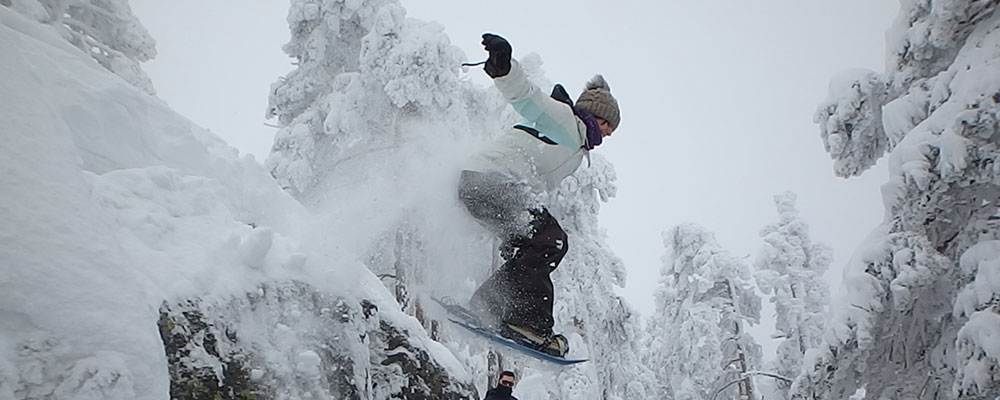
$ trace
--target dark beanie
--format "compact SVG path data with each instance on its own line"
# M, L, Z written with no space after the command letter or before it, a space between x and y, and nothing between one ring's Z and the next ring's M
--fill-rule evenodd
M612 95L610 91L610 87L602 75L597 74L587 84L585 89L576 101L577 108L588 112L599 118L603 119L609 122L613 129L617 129L620 122L620 112L617 100Z

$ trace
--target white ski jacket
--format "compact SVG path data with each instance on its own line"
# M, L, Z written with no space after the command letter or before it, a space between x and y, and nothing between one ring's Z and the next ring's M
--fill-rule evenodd
M495 85L507 100L528 122L519 127L512 128L484 150L471 158L469 169L480 172L501 172L517 180L526 182L537 190L556 190L563 179L575 172L588 152L585 147L587 129L585 123L576 116L569 105L558 101L543 92L529 80L516 60L512 60L510 73L494 79ZM528 131L537 131L538 137Z

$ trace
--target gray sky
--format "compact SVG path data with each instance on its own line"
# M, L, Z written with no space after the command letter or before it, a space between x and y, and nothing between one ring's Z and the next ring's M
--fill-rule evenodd
M884 70L884 34L899 7L896 1L850 0L730 0L626 1L612 6L608 1L468 1L403 0L409 16L439 22L451 39L472 61L486 58L479 45L481 32L497 32L510 40L516 57L533 51L542 57L547 76L576 94L594 73L603 73L622 108L622 123L615 135L597 150L613 161L619 177L619 195L603 208L601 217L613 249L629 268L629 284L623 294L646 316L653 311L652 291L658 281L663 249L661 233L676 224L693 221L715 232L722 246L739 255L753 255L761 245L758 230L777 219L771 196L787 189L799 194L799 209L810 225L814 238L835 248L835 263L829 277L834 284L840 280L839 269L883 215L879 186L887 180L884 165L851 181L835 178L812 117L817 103L825 97L828 80L842 70L859 67ZM263 162L276 130L263 125L269 85L293 68L280 48L290 38L285 20L288 2L269 0L132 0L132 8L157 41L158 58L144 65L161 97L182 114ZM488 81L473 70L474 79Z

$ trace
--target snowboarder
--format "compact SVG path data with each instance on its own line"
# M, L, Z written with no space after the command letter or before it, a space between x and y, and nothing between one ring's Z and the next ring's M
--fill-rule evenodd
M565 336L553 333L553 285L549 275L558 265L568 250L568 237L556 219L536 198L538 193L557 189L564 178L572 174L592 149L597 146L618 127L620 120L619 106L602 75L595 75L574 104L561 85L556 85L551 95L546 95L530 81L516 60L511 58L511 45L502 37L487 33L482 36L485 49L490 55L483 67L504 97L527 122L522 125L516 125L485 150L472 157L470 164L461 174L458 192L460 198L472 215L501 239L500 253L505 262L474 292L469 307L479 314L483 324L504 337L532 342L538 350L563 358L569 350Z
M512 395L512 391L515 381L515 376L513 372L509 371L503 371L501 374L496 387L488 390L483 400L517 400L517 398Z

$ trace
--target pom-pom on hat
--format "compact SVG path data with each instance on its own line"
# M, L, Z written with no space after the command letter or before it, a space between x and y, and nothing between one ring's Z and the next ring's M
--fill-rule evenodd
M586 111L592 114L596 117L603 119L609 122L613 129L617 129L620 122L620 112L617 100L612 96L610 87L602 75L597 74L586 84L586 88L581 94L577 100L575 106L579 109Z

